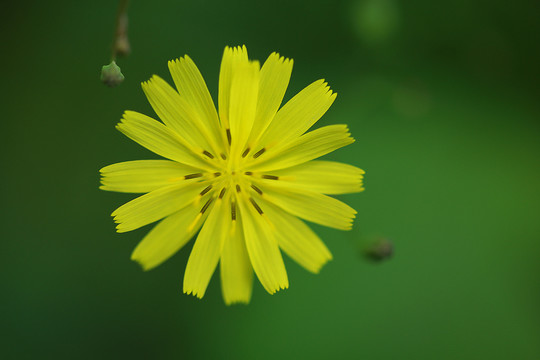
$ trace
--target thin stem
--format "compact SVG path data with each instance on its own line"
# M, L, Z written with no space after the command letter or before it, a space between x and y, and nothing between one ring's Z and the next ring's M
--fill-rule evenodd
M111 60L115 61L118 55L127 55L129 52L129 45L127 33L128 18L127 13L127 8L130 0L120 0L117 14L115 28L115 32L112 49Z

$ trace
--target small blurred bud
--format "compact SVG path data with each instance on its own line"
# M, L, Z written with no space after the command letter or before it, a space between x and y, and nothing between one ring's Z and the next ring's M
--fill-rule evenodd
M114 60L108 65L103 65L101 73L101 81L105 84L110 87L115 87L124 81L124 76L121 71L120 67L119 67Z
M372 243L365 249L364 253L367 258L373 261L377 262L391 258L393 256L394 248L393 243L389 240L385 238L379 238Z
M352 21L353 29L359 38L368 45L385 45L398 33L400 25L400 20L399 1L395 0L357 0L350 2L351 6L350 14Z

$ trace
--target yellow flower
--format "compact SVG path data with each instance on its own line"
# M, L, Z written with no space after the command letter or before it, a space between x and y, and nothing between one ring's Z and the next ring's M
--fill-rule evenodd
M101 169L103 190L145 194L123 205L112 213L119 232L130 231L161 220L137 246L131 257L147 270L158 266L179 250L200 230L190 255L184 277L183 292L202 298L219 262L223 296L227 304L251 301L253 271L265 289L271 294L290 286L280 249L309 271L316 273L331 257L330 252L316 234L300 219L343 230L350 230L356 211L347 205L327 195L362 191L362 170L353 166L335 162L313 160L355 141L345 125L329 125L306 133L330 107L336 96L324 80L314 81L279 109L291 76L293 61L272 53L260 69L259 62L248 60L247 49L243 47L225 48L220 70L218 104L218 113L202 76L194 63L188 56L168 63L177 91L156 75L141 85L160 122L137 112L126 111L117 127L121 132L144 147L169 160L143 160L118 163Z

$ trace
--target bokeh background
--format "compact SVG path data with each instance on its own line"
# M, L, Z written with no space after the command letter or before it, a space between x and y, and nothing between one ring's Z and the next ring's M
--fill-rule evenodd
M129 10L132 55L118 61L127 80L114 90L99 83L100 67L109 61L117 2L108 0L82 1L50 1L3 2L1 15L1 190L0 352L3 359L75 358L80 359L222 359L540 359L540 200L539 5L538 1L431 1L427 0L281 1L132 1ZM257 282L250 306L225 307L216 275L202 301L181 293L181 281L192 243L159 268L145 273L129 259L130 253L149 228L116 235L110 212L133 196L98 191L98 168L115 162L156 157L113 129L125 108L152 114L139 84L155 73L169 80L166 61L187 53L197 62L215 98L219 66L224 45L246 44L252 58L264 60L272 50L296 60L287 99L316 79L325 77L339 97L319 125L347 122L358 142L329 156L366 169L366 192L340 197L359 211L351 233L314 226L333 253L335 259L314 276L286 258L291 288L269 297ZM396 256L377 265L362 256L362 249L378 235L393 240Z

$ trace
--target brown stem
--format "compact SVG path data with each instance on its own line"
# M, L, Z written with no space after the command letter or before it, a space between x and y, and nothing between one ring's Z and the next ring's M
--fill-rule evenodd
M128 55L130 51L130 47L129 43L127 30L128 26L128 21L127 8L130 0L120 0L117 15L115 29L115 33L113 41L112 52L112 56L111 54L112 62L116 60L117 55L122 56Z

